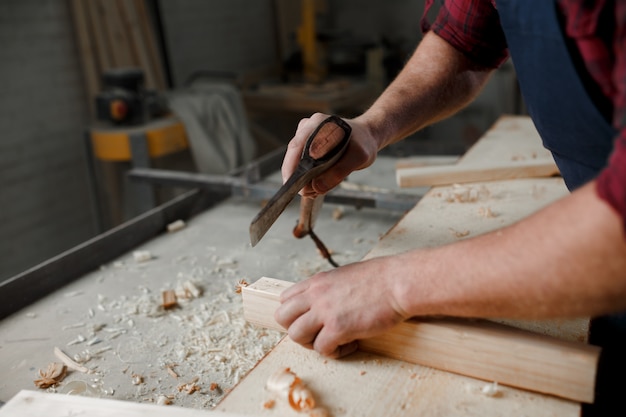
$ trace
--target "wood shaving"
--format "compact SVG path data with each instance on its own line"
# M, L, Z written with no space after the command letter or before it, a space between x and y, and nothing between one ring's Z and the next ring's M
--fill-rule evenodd
M235 293L240 294L241 294L243 287L245 287L249 285L249 284L247 281L242 279L243 280L238 281L238 282L235 287Z
M217 382L212 382L209 387L209 391L211 391L220 390L219 384L215 383Z
M177 379L179 378L179 375L172 369L173 368L169 366L167 367L166 367L168 374L174 378Z
M341 207L338 207L333 210L332 215L333 220L339 220L343 217L344 213L345 210Z
M156 401L157 405L170 405L173 403L171 399L167 396L163 395L159 395L159 396Z
M67 373L67 368L65 364L53 362L48 365L45 371L40 369L39 372L40 378L34 381L35 386L43 389L51 387L56 385L64 379Z
M200 387L194 382L190 382L190 383L183 384L178 386L177 388L179 392L185 392L189 395L193 394L195 392L200 391Z
M143 383L144 381L144 379L142 375L136 374L134 374L130 377L132 377L132 384L135 385L139 385Z
M187 280L177 285L177 287L175 291L176 295L179 299L184 299L189 300L193 299L198 298L202 295L202 289L195 284L191 281Z
M315 407L315 400L311 391L306 386L300 378L288 368L283 368L271 375L266 384L266 389L277 396L284 401L287 401L293 409L300 412L313 410Z
M86 373L91 373L91 370L81 365L72 359L57 347L55 347L54 352L55 356L60 360L70 369L81 372Z

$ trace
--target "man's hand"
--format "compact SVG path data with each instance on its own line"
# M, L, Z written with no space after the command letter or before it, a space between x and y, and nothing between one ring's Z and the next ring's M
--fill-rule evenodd
M394 282L389 278L394 275L384 271L388 258L378 258L367 261L356 263L318 274L285 290L281 296L281 305L275 313L275 320L287 329L292 340L325 356L336 358L347 355L357 349L357 340L378 334L408 318L399 305L394 294Z
M336 186L353 171L368 167L374 162L378 148L377 142L364 125L354 120L346 120L352 127L351 140L343 156L329 169L317 177L301 191L301 195L311 197L326 193ZM317 113L308 118L302 119L299 124L295 135L289 143L282 167L282 177L284 183L291 176L299 162L304 147L309 136L322 121L326 119L328 115Z

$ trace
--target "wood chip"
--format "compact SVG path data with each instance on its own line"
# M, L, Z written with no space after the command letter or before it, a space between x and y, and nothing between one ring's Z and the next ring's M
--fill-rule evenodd
M487 384L481 389L481 393L486 396L491 397L499 397L503 394L502 393L499 388L498 383L494 381L495 382Z
M169 366L165 369L167 369L167 371L173 378L178 379L179 375L170 367Z
M274 408L275 404L275 400L271 399L269 399L263 403L263 408L266 409L270 409Z
M152 256L150 252L146 250L141 250L139 251L134 251L133 253L133 257L135 261L139 263L148 261L152 259Z
M200 387L194 382L190 382L190 383L183 384L178 386L178 391L181 392L185 391L186 393L190 395L197 391L200 391Z
M166 310L171 309L177 306L178 305L177 301L177 297L175 291L170 289L171 290L166 290L162 292L162 307Z
M182 220L177 220L167 225L167 231L171 233L182 229L186 226L185 222Z
M54 362L47 365L46 371L40 370L39 371L40 378L35 380L33 384L39 388L45 389L56 385L64 379L67 373L67 366L61 363Z

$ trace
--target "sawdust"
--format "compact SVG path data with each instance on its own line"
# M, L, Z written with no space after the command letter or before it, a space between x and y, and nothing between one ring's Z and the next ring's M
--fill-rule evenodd
M96 311L87 314L88 320L65 326L67 331L80 330L80 334L71 338L72 358L64 353L66 359L82 370L90 372L88 380L83 382L93 396L115 396L116 389L111 386L121 364L123 373L128 372L127 387L118 386L116 390L127 393L121 398L167 405L172 404L197 408L213 407L282 337L281 333L254 327L244 321L240 297L233 292L234 281L230 279L223 279L217 284L205 282L207 275L231 276L236 274L237 260L229 259L216 259L214 270L176 275L177 282L166 284L177 295L177 309L165 309L161 298L161 290L139 287L135 294L128 294L112 299L102 294L97 295L94 303ZM46 385L50 392L59 392L64 386ZM214 288L209 297L203 297L207 284ZM179 378L186 382L174 385ZM130 266L115 266L121 270Z
M485 185L477 186L455 184L437 194L447 202L452 203L468 203L488 200L491 194L490 190Z

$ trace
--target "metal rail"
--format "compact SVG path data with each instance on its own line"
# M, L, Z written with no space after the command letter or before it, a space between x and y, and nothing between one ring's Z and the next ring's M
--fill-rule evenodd
M232 176L201 174L196 173L145 168L137 168L129 171L128 176L131 180L148 182L155 185L189 188L200 188L212 193L227 193L234 196L242 196L248 198L261 200L270 199L282 185L275 182L265 181L251 182L246 176L236 177ZM401 211L410 210L419 200L421 196L395 193L384 190L374 190L365 187L361 188L349 189L339 187L326 194L325 202L337 204L350 205L359 208L365 207Z

